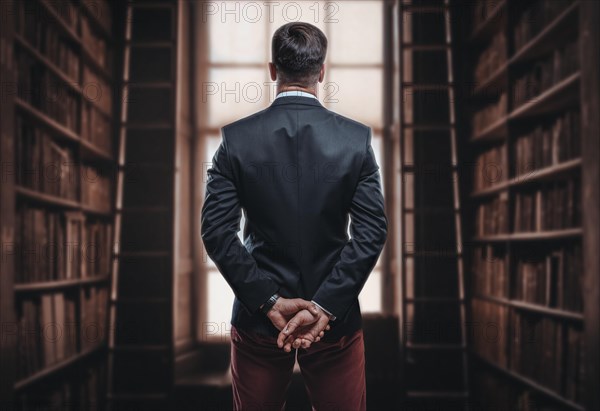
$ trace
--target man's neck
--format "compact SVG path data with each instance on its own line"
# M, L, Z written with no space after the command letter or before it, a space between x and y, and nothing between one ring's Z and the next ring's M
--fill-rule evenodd
M277 84L276 93L276 95L282 92L287 91L301 91L309 93L315 96L317 96L316 89L316 87L303 87L298 85L292 84Z

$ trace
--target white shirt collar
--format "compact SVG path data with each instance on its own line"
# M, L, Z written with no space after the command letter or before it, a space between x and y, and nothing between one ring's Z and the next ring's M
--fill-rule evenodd
M299 90L290 90L288 91L284 91L279 93L276 97L276 98L288 96L298 96L311 97L316 99L318 98L314 95L310 93Z

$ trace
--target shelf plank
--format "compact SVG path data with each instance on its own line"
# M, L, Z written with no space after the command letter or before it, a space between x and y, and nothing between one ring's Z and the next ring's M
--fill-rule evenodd
M74 142L80 142L81 140L79 135L74 131L66 127L23 100L17 97L15 100L16 107L36 120L44 125L61 138Z
M50 130L54 137L58 138L59 140L77 143L83 148L84 155L86 155L88 159L94 159L112 162L116 161L112 155L106 152L87 141L82 139L77 133L69 129L48 116L26 102L19 98L15 98L15 103L18 108L26 114L33 118Z
M88 205L84 205L82 204L80 210L85 213L103 217L111 217L113 214L111 210L105 210L101 209Z
M497 91L502 85L506 85L508 79L509 61L507 61L502 65L486 79L479 84L478 83L473 91L473 96L478 96L485 95L487 91Z
M41 370L28 377L16 382L13 387L15 391L23 390L31 385L40 381L78 363L84 359L106 348L106 343L104 343L74 355L65 360Z
M81 88L78 83L77 79L72 79L45 56L34 47L24 38L20 34L15 34L14 37L16 43L23 49L46 67L68 87L73 91L79 95L81 95Z
M570 75L553 86L513 110L508 116L509 120L520 120L526 118L537 116L560 110L572 103L576 102L579 94L579 89L580 71Z
M81 204L74 200L67 199L44 193L31 189L21 186L15 186L15 190L18 195L29 200L49 205L71 209L81 209Z
M470 194L471 198L481 198L490 196L506 190L511 187L516 187L542 181L575 171L580 169L582 162L582 158L576 158L558 164L536 170L532 170L529 174L525 174L514 177L508 181L496 184L490 187L474 192Z
M103 276L96 276L79 279L70 279L50 281L27 283L16 283L14 287L15 292L21 293L30 292L38 292L50 290L62 289L80 287L78 286L87 285L100 284L106 282L110 279L111 276L105 275Z
M573 171L580 170L582 163L582 158L576 158L558 164L536 170L532 170L529 174L525 174L512 178L509 183L509 186L513 187L517 186L526 185L532 183L546 180L550 178L555 178Z
M507 234L502 234L479 237L474 238L474 241L479 242L497 242L520 241L554 240L559 239L565 239L573 237L579 237L583 235L583 230L580 228L571 228L573 229L553 230L538 232L527 232Z
M536 58L550 50L553 50L556 46L556 41L565 36L563 30L571 28L576 28L576 20L578 16L577 12L579 8L579 1L575 1L564 10L549 24L547 24L543 30L535 36L512 56L509 61L512 66L530 61Z
M102 160L106 162L114 163L116 161L112 154L105 151L90 142L86 140L82 139L81 141L81 145L84 156L84 158L89 159L95 159Z
M504 116L493 123L481 131L471 138L470 142L475 143L501 141L505 140L505 138L508 132L508 116Z
M494 31L494 25L500 21L500 19L506 11L506 0L501 0L496 6L490 13L487 19L474 28L470 38L470 43L478 43L483 41L489 35Z
M584 321L583 313L576 312L557 308L548 307L541 305L517 300L479 294L476 294L472 296L477 299L496 303L516 308L525 311L527 311L575 321Z
M64 21L60 15L49 5L47 0L37 0L37 3L41 5L45 12L56 22L58 27L68 36L71 41L80 46L81 45L81 41L77 33L70 27L68 23Z

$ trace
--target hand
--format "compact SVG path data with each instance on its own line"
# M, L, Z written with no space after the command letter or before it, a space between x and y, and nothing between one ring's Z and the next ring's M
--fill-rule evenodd
M324 335L324 331L330 329L329 323L329 315L319 308L319 312L316 317L305 310L298 312L287 324L286 328L281 331L278 337L277 343L279 348L283 348L286 352L290 352L292 348L309 348L313 342L318 342Z
M267 312L267 316L276 328L280 331L284 328L290 319L300 311L304 310L310 315L316 317L319 313L320 309L311 302L300 298L288 299L283 297L279 297L271 309Z

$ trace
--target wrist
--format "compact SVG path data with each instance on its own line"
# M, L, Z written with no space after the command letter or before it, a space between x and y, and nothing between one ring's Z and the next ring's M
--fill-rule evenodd
M281 297L278 293L274 293L267 301L260 306L260 311L261 311L266 315L270 312L277 302Z

